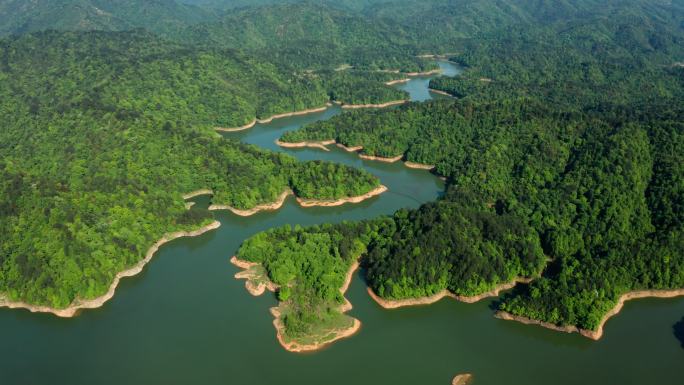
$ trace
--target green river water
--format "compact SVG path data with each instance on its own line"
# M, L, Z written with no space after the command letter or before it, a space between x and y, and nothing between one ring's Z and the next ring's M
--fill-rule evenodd
M436 199L445 188L440 179L425 171L408 169L402 165L367 161L337 149L327 152L313 149L282 150L273 143L284 132L341 112L336 106L324 112L274 121L231 136L272 150L286 151L301 159L323 159L364 168L377 175L390 191L363 203L333 208L300 208L291 197L281 210L245 218L218 211L221 228L196 238L179 239L164 246L140 275L122 280L114 298L99 309L88 310L72 320L20 310L0 309L0 385L17 384L85 385L102 384L252 384L341 385L346 384L447 385L456 373L473 372L476 385L521 384L596 384L684 384L684 351L672 328L684 315L684 298L629 301L621 313L607 323L604 338L595 342L575 334L566 334L493 318L492 299L469 305L446 299L429 306L384 310L370 299L359 273L346 294L355 307L349 314L361 320L361 332L316 353L290 354L278 344L268 309L277 302L272 294L253 298L233 276L238 270L228 262L243 240L259 231L288 223L305 225L369 218ZM415 101L433 97L427 90L428 78L419 78L398 87L409 91ZM448 63L439 63L449 76L459 71ZM207 197L197 198L199 205L209 204Z

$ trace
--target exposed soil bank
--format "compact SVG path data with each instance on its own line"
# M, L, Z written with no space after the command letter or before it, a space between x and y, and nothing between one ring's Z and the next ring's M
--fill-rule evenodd
M430 92L446 96L451 97L456 97L444 91L431 88L428 88L429 92Z
M335 144L335 140L321 141L309 141L299 142L295 143L283 142L279 140L276 140L276 144L282 147L287 148L307 148L305 147L313 148L317 148L321 149L325 151L331 151L325 146Z
M285 327L281 320L281 311L280 306L271 308L270 311L275 318L273 324L276 330L279 343L287 350L291 352L306 352L320 349L340 339L348 337L356 333L361 328L361 322L355 318L350 327L338 330L331 330L325 337L333 336L322 341L306 344L299 343L295 341L286 341L284 335ZM246 286L249 293L254 296L260 296L267 290L274 292L278 290L278 285L272 282L266 276L262 276L254 270L263 267L258 263L241 260L234 255L229 262L244 270L235 275L235 279L247 279ZM350 286L354 272L359 268L359 263L357 260L349 269L346 276L345 281L340 290L343 296ZM345 303L340 306L339 312L344 313L352 309L351 303L344 297Z
M418 58L428 58L432 59L445 60L449 58L450 57L457 55L457 53L446 53L444 54L429 54L417 55Z
M411 80L408 78L404 78L406 79L399 79L390 81L385 83L385 85L391 86L393 85L405 83L409 82Z
M283 335L284 327L280 318L281 314L278 306L270 309L272 314L275 318L273 323L277 331L277 338L280 344L287 350L291 352L306 352L318 350L333 343L338 340L352 336L360 330L361 322L357 319L353 319L353 323L350 327L343 329L331 331L328 335L329 337L332 333L332 337L323 341L306 344L301 344L294 341L286 342ZM349 288L354 272L359 268L359 263L357 260L349 269L344 283L340 290L343 296ZM338 308L342 314L352 309L352 304L344 297L345 303Z
M388 158L376 156L367 155L363 154L359 154L360 159L378 161L389 163L393 163L399 161L403 158L403 154L392 158Z
M116 288L122 278L129 277L139 274L143 269L146 264L150 262L152 258L162 245L181 237L191 237L198 236L220 227L220 222L215 221L199 229L192 231L181 231L170 233L165 235L151 247L147 251L145 258L130 268L121 272L117 273L107 292L103 295L94 299L88 300L76 300L70 305L63 309L57 309L46 306L40 306L32 305L22 302L15 302L9 301L4 298L0 298L0 307L21 308L34 312L51 313L60 317L68 318L77 315L79 310L84 309L94 309L100 307L114 296Z
M423 72L417 72L403 73L407 76L413 77L424 76L428 76L441 73L442 71L440 68L429 71Z
M304 115L312 113L321 112L325 110L332 105L328 102L325 106L317 108L279 114L277 114L265 119L255 119L251 122L243 126L230 128L226 128L218 127L214 130L225 132L235 132L245 130L254 127L257 123L262 124L270 123L275 119Z
M473 375L468 373L464 374L460 374L455 376L452 381L452 385L467 385L471 382Z
M272 292L276 292L279 286L270 280L265 276L260 276L253 270L262 267L259 263L246 261L238 259L235 255L230 260L231 263L244 270L239 272L233 276L237 279L246 279L245 287L250 294L254 296L260 296L267 290Z
M332 140L318 141L308 141L293 143L283 142L277 139L275 143L280 146L286 148L301 148L305 147L321 149L325 151L330 151L327 146L333 144L342 149L348 152L359 152L365 147L361 146L348 147L331 139ZM362 154L357 154L361 159L368 160L379 161L389 163L393 163L403 159L404 155L399 155L392 158L388 158ZM428 171L432 170L437 166L407 161L405 161L404 165L409 168L416 169L428 170Z
M379 70L376 72L386 73L403 74L403 75L411 77L428 76L441 73L443 71L439 68L433 70L422 72L402 72L399 70Z
M397 101L392 101L384 103L378 104L341 104L341 108L345 109L349 109L372 108L384 108L392 106L404 104L410 101L408 100L395 100Z
M300 198L297 198L297 202L303 207L312 207L316 206L323 207L330 207L339 206L348 203L359 203L365 200L381 194L388 190L387 186L381 185L376 188L372 190L367 193L360 196L343 198L335 200L308 200Z
M586 337L594 340L598 340L603 336L605 323L612 317L618 314L622 309L626 301L644 298L672 298L680 296L684 296L684 289L675 289L673 290L651 290L633 291L622 295L615 306L603 316L596 330L591 330L581 329L574 325L562 326L557 325L547 322L536 320L521 316L517 316L507 312L500 311L496 313L496 317L505 320L511 320L532 325L538 325L552 330L570 333L576 332Z
M377 302L381 306L386 309L392 309L409 306L426 305L433 304L446 297L449 297L465 303L474 303L486 298L497 297L501 291L504 291L512 288L519 283L529 283L533 279L527 278L518 278L512 282L504 283L497 286L493 289L487 292L474 296L464 296L456 295L445 289L433 295L424 297L403 299L399 300L392 300L381 298L369 287L368 292L371 298Z
M186 194L181 197L185 200L186 200L205 195L213 195L213 190L209 189L201 189Z
M340 143L336 143L336 146L348 152L357 152L363 149L363 146L360 146L348 147Z
M406 165L404 166L415 169L432 170L436 167L435 165L431 165L418 163L407 161L403 163Z
M208 209L212 211L219 210L228 210L239 216L244 216L242 217L250 216L262 211L270 211L279 209L284 203L287 197L293 193L289 188L279 195L275 202L255 206L254 208L242 210L243 209L237 209L231 206L227 205L218 205L212 204Z
M359 203L387 191L387 186L380 185L367 193L359 196L347 197L335 200L317 200L305 199L297 197L296 200L300 206L307 208L316 206L321 207L328 207L339 206L348 203ZM275 202L256 206L251 209L242 210L226 205L211 205L208 209L212 211L219 210L228 210L237 215L245 217L250 216L262 211L271 211L280 209L289 195L294 195L293 191L288 189L282 193Z
M242 126L229 128L217 127L216 126L215 130L223 132L236 132L245 130L249 129L253 127L257 124L258 120L255 118L250 122Z

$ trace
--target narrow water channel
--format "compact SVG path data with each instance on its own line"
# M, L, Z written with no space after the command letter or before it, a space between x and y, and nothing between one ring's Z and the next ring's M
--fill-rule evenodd
M335 107L321 113L279 120L231 136L275 151L286 151L303 160L322 159L362 167L379 177L391 191L360 204L329 208L300 208L291 198L281 210L243 218L222 211L216 214L222 228L197 238L181 239L164 246L140 275L123 280L114 298L100 309L86 311L73 320L19 310L0 309L0 384L39 384L62 385L125 384L346 385L351 384L448 385L454 375L465 371L475 374L475 385L527 384L531 385L682 384L681 372L684 365L684 349L674 335L673 326L684 317L684 299L642 300L628 303L621 314L607 323L604 338L596 343L585 338L495 319L489 300L470 305L446 299L434 305L388 311L380 308L367 295L360 274L356 276L347 295L355 308L349 313L363 322L361 332L312 355L287 353L277 342L268 309L276 303L274 296L251 297L244 288L244 282L232 279L237 270L228 261L243 240L257 232L285 224L311 224L370 218L436 199L443 190L443 182L426 171L408 169L402 165L359 160L358 156L335 149L329 152L314 149L284 150L273 143L284 132L342 112ZM407 90L416 101L432 98L427 89L428 78L418 78L398 87ZM439 63L449 76L459 71L448 63ZM206 198L198 198L198 205L209 204Z

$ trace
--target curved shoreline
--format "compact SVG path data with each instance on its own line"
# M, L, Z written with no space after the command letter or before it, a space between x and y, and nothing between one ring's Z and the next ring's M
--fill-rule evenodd
M142 271L146 264L150 262L152 258L161 246L178 238L187 237L195 237L220 227L221 223L217 221L213 222L198 229L193 231L180 231L166 234L158 241L148 249L144 259L137 263L133 266L116 274L107 292L101 296L90 300L76 300L70 305L63 309L57 309L46 306L31 305L23 302L16 302L8 301L4 298L0 298L0 307L7 307L11 309L16 309L20 308L28 310L32 312L51 313L57 316L67 318L73 317L78 314L79 310L86 309L94 309L102 306L114 296L116 289L122 278L134 276L138 274Z
M386 82L385 85L390 86L398 84L406 83L410 81L412 79L406 78L402 79L399 79Z
M439 68L436 69L424 72L417 72L403 73L407 76L413 77L428 76L438 74L442 72L443 71Z
M258 263L241 260L235 256L231 256L230 263L244 270L234 274L234 279L246 279L245 286L248 292L253 296L260 296L267 290L274 292L278 291L279 286L266 277L262 282L254 283L256 278L250 270L262 264Z
M626 301L637 299L650 298L672 298L680 296L684 296L684 289L674 289L672 290L647 290L631 291L620 296L616 305L603 316L596 330L581 329L574 325L561 326L548 322L532 319L527 317L514 315L508 312L502 311L498 311L495 315L498 319L515 321L530 325L537 325L551 330L569 333L578 333L585 337L595 340L599 340L604 335L604 327L607 321L621 311Z
M446 297L452 298L458 301L471 304L487 298L497 297L501 291L509 290L514 287L519 283L530 283L534 278L518 278L513 281L498 285L491 290L474 296L464 296L453 294L447 288L430 296L393 300L385 299L380 297L373 291L371 287L367 289L369 296L382 307L386 309L394 309L403 307L425 305L429 305L437 302Z
M436 68L436 69L428 71L422 72L402 72L399 70L378 70L375 72L385 73L400 74L411 77L415 77L428 76L441 73L443 69L439 68Z
M378 104L341 104L341 109L351 109L372 108L384 108L392 106L404 104L409 102L409 100L395 100L397 101L392 101L384 103Z
M455 96L449 93L444 91L431 88L428 88L428 91L434 93L450 97L455 98L456 98Z
M285 342L284 332L285 328L281 320L280 302L279 306L270 308L270 313L274 316L273 324L276 330L276 336L278 341L285 350L292 352L307 352L317 350L329 345L340 339L352 336L361 328L361 322L357 319L353 318L353 323L349 328L331 331L334 336L330 339L323 342L319 342L308 344L300 344L295 341ZM276 292L279 286L264 276L263 282L254 285L253 281L258 278L253 275L252 269L262 265L259 263L240 260L236 255L230 259L230 263L244 270L235 274L235 279L247 279L245 286L248 292L254 296L260 296L267 290ZM358 269L359 263L357 259L350 267L340 291L344 296L352 281L354 272ZM344 313L352 309L352 305L345 296L344 302L339 308L339 312Z
M338 147L348 152L357 152L363 149L363 146L360 146L348 147L340 143L336 142L335 142L337 147Z
M432 170L436 168L436 166L434 165L425 164L412 162L408 161L405 161L404 163L406 167L412 168L415 169Z
M379 185L379 186L365 194L358 196L342 198L340 199L327 201L325 200L309 200L300 198L296 198L296 199L300 206L307 208L310 207L333 207L342 205L348 203L358 203L376 196L388 191L387 187L383 185Z
M403 154L395 157L389 158L377 156L367 155L363 154L359 154L360 159L368 160L379 161L387 163L394 163L401 160L404 156Z
M364 195L341 198L336 200L319 200L307 199L296 197L296 201L300 206L305 208L316 207L333 207L342 205L348 203L359 203L385 192L389 189L384 185L380 185ZM239 216L245 217L254 215L262 211L272 211L280 209L289 195L295 195L291 188L282 193L275 202L258 205L251 209L242 210L226 205L213 205L209 206L208 210L213 211L224 210L228 210Z
M280 344L288 351L298 353L305 352L309 352L321 349L341 339L349 337L357 333L361 327L361 323L358 319L354 318L351 326L345 329L332 331L333 337L323 342L319 342L308 344L300 344L294 341L286 342L283 335L284 326L280 320L280 311L278 307L274 307L269 310L274 317L273 323L277 333L277 338ZM357 259L349 269L343 285L340 290L343 296L350 286L354 272L359 268L359 263ZM340 305L339 312L345 313L352 309L352 303L344 296L345 303Z
M236 132L245 130L249 129L253 127L257 124L258 120L255 118L250 122L242 126L229 128L218 127L214 127L216 131L227 132Z
M473 375L469 373L463 373L465 374L460 374L455 376L452 380L452 385L468 385L472 381Z
M271 122L276 119L304 115L318 112L322 112L328 109L332 104L326 102L326 105L321 107L297 111L273 115L269 117L264 119L260 119L256 118L252 121L242 126L229 128L217 127L216 126L215 130L223 132L234 132L246 130L254 127L257 123L262 124L266 124Z
M258 213L262 211L272 211L281 208L288 196L293 194L292 190L288 189L279 195L275 202L264 204L258 205L250 209L238 209L228 205L219 205L213 204L209 206L208 210L212 211L223 210L228 210L239 216L247 217Z
M199 196L208 195L212 195L214 194L213 190L209 189L201 189L183 195L182 197L184 200L188 200Z
M321 141L306 141L294 143L286 142L281 142L279 139L274 142L279 146L286 148L305 148L307 147L312 148L316 148L321 149L325 151L331 151L325 146L335 144L335 140Z
M358 153L359 151L363 150L364 146L358 146L348 147L340 143L333 139L328 140L318 141L307 141L294 143L277 140L275 143L280 146L286 148L304 148L302 147L318 148L327 151L331 151L327 146L333 144L347 152L354 152ZM404 154L391 158L362 154L358 154L359 158L366 160L377 161L389 163L394 163L403 159L405 155ZM423 164L409 161L405 161L404 165L409 168L416 169L420 169L430 171L437 167L434 165Z

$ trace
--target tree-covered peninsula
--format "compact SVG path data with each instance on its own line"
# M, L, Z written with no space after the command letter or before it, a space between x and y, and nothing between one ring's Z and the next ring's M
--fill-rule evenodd
M0 41L0 232L0 292L8 299L59 308L104 294L118 272L145 259L145 251L166 233L196 229L213 221L208 210L187 209L182 194L211 189L213 206L245 211L266 206L293 191L302 202L337 202L378 190L379 180L366 172L324 162L302 162L217 136L213 129L241 127L282 114L324 108L331 102L349 105L376 105L408 98L385 83L437 68L425 55L438 53L467 68L462 77L433 79L430 88L454 96L455 100L408 104L394 109L345 113L285 135L282 142L335 141L368 157L400 158L445 177L448 185L442 200L373 220L329 226L274 229L247 240L237 257L260 265L263 278L279 288L281 338L301 346L325 342L324 333L345 328L352 321L342 314L344 277L360 256L372 291L388 302L444 293L475 299L521 279L534 281L505 296L499 305L506 316L559 328L597 331L628 292L684 288L684 127L684 66L684 9L678 0L578 0L555 2L517 0L349 0L325 3L268 0L269 6L229 9L240 1L194 1L218 8L188 7L172 0L158 2L81 0L50 2L0 1L0 34L9 36ZM143 27L153 31L99 32Z
M344 296L361 255L365 253L369 243L385 237L383 233L393 224L387 220L316 226L306 228L286 226L260 233L245 241L236 255L239 261L259 264L248 268L257 269L246 276L254 284L264 280L270 281L277 290L279 306L271 311L276 318L275 324L281 344L290 351L304 351L317 349L324 345L349 335L358 329L359 321L343 314L352 307Z
M293 190L300 198L330 200L365 194L379 186L377 178L364 171L325 162L298 162L291 156L266 151L221 137L212 130L214 126L240 123L257 116L320 105L328 99L319 84L267 63L260 63L232 51L196 50L169 43L142 31L114 33L90 32L48 32L5 39L0 42L0 189L0 289L5 301L17 301L59 309L105 294L117 273L141 261L150 247L165 234L198 228L214 221L208 210L186 209L183 194L207 188L214 191L212 203L245 209L276 200L283 191Z
M405 160L436 166L435 171L449 180L445 198L416 210L400 211L392 217L396 231L384 241L369 245L364 259L369 285L383 299L402 299L433 295L445 289L459 296L486 293L498 284L523 276L536 280L506 295L498 306L508 317L535 320L563 330L586 330L586 335L598 338L606 315L632 291L636 297L684 287L684 151L683 71L676 63L682 55L681 11L666 16L659 8L613 8L609 16L600 12L593 18L558 20L542 26L521 26L487 34L476 40L465 41L452 59L468 67L463 77L434 79L430 86L456 96L459 100L409 104L393 110L352 112L287 133L281 141L332 140L350 147L361 147L362 154L386 157L402 156Z

